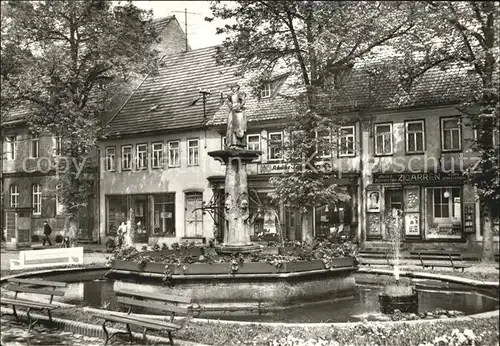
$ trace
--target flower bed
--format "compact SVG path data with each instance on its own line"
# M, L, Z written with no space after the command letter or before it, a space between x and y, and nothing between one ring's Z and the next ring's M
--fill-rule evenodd
M238 273L243 274L276 273L296 272L357 266L357 248L351 243L336 244L328 242L316 242L312 244L291 243L279 249L280 254L267 252L261 253L226 255L218 255L212 247L200 247L194 246L180 247L176 244L170 249L156 247L152 250L137 251L134 247L117 249L109 260L112 269L158 273L168 271L168 275Z

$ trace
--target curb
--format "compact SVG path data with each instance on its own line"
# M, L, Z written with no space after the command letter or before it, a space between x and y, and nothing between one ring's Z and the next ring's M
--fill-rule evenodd
M104 332L101 326L54 317L52 318L53 322L52 324L47 316L36 314L30 314L32 318L32 321L36 319L37 323L41 323L45 326L90 337L100 338L104 340ZM169 344L169 339L157 336L147 335L147 343L154 343ZM176 339L174 339L174 346L209 346L193 342ZM137 332L132 332L133 336L134 342L142 344L142 334ZM27 314L23 311L18 311L17 314L23 322L27 322ZM107 329L110 334L117 332L122 332L125 331L108 327ZM122 338L119 334L118 337L120 341L128 341L128 338ZM1 311L3 312L7 311L12 313L11 309L2 308Z
M487 288L494 288L498 289L500 285L500 282L490 281L482 281L454 276L421 272L417 272L405 271L404 270L399 273L400 276L418 278L435 279L448 282L457 283L478 287ZM394 275L394 270L373 268L360 267L357 272L358 273L374 274L389 275Z

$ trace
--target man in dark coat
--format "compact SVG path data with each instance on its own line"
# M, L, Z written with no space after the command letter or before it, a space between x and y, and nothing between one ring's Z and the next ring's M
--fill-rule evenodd
M42 245L45 246L45 243L48 242L48 245L51 246L52 244L50 238L50 234L52 233L52 229L46 220L45 222L44 220L44 236Z

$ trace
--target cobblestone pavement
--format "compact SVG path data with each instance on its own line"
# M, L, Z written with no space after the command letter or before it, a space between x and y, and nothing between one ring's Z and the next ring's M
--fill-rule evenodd
M37 324L33 326L30 332L27 331L27 323L21 323L5 318L1 318L1 346L24 346L39 345L54 346L58 345L85 346L102 346L105 340L98 338L90 337L50 328ZM134 346L139 344L133 343L126 343L120 340L113 339L108 345L112 345L116 346L125 344Z

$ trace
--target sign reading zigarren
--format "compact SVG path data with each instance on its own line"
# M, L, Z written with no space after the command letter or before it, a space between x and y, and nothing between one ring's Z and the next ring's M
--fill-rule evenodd
M461 173L457 173L432 172L428 173L373 173L373 184L382 183L390 183L413 184L441 183L463 183L467 178Z

